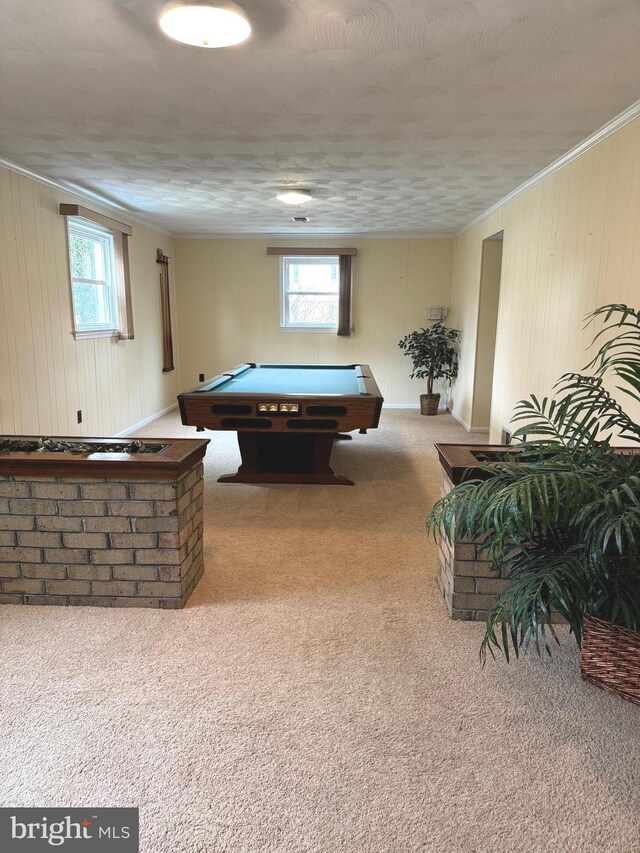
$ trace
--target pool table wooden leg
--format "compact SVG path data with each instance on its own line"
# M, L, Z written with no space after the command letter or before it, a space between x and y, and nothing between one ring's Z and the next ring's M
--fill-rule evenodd
M248 431L242 431L237 433L242 462L236 473L220 477L218 482L316 484L355 485L352 480L335 474L330 464L330 460L335 436L331 433L300 433L293 435L289 433L263 433Z
M309 482L322 482L326 484L355 485L353 481L345 477L335 474L330 464L331 457L335 436L328 434L313 434L313 445L314 461L313 476L323 477L321 481L314 480Z

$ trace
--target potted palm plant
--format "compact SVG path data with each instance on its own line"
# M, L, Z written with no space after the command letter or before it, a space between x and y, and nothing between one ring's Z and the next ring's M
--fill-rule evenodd
M433 391L434 381L438 379L451 380L457 376L458 366L458 342L460 334L459 330L448 327L437 321L432 326L413 331L402 338L397 345L412 359L413 367L411 378L427 379L427 392L420 395L420 407L422 415L437 415L441 395Z
M557 635L551 620L554 612L565 619L581 650L582 677L640 704L640 428L604 386L611 381L628 398L640 403L640 312L623 305L606 305L589 315L589 322L602 317L605 324L594 340L599 349L586 368L592 375L569 373L560 378L552 396L539 399L533 395L517 404L514 417L519 453L474 468L473 474L436 503L426 523L430 530L451 539L455 525L456 537L483 538L495 569L508 568L509 584L489 612L480 657L501 650L507 658L530 646L549 653ZM627 441L625 448L614 448L612 441Z

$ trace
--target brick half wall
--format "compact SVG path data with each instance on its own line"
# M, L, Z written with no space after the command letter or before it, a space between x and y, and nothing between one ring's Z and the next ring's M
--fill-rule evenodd
M203 573L203 464L199 461L176 479L135 479L0 476L0 603L182 608Z
M508 583L506 576L509 571L509 566L504 566L500 575L493 569L481 542L473 541L459 541L454 533L454 541L452 545L441 535L439 539L439 552L438 583L444 597L450 615L453 619L472 621L485 621L488 612ZM454 486L447 475L443 472L442 493L444 497Z

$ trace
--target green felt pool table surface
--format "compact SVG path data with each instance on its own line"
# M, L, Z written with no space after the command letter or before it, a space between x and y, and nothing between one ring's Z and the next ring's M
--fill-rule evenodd
M360 365L300 365L248 364L229 372L197 390L201 392L211 392L244 395L250 394L269 395L290 394L297 395L325 395L354 396L367 394L361 378Z

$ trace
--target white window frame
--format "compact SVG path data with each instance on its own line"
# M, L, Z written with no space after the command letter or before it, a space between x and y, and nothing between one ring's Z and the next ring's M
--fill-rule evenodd
M68 269L69 275L69 292L72 328L71 334L77 339L103 337L117 337L118 341L130 340L134 339L134 330L129 267L128 240L132 233L132 227L80 205L62 202L59 206L59 213L66 219ZM82 225L87 233L92 232L101 239L105 234L109 237L112 250L109 256L110 271L109 280L112 287L110 294L115 300L115 310L113 314L113 324L95 324L82 326L78 329L75 322L75 311L71 269L69 226ZM103 283L89 280L89 283Z
M280 327L285 330L323 332L335 333L338 327L337 323L331 324L292 323L288 319L288 295L327 295L334 296L338 305L339 291L308 291L292 290L287 287L289 281L288 270L291 262L303 262L307 264L337 264L339 275L339 255L282 255L280 259Z
M118 283L116 271L115 244L113 232L108 229L80 217L67 217L67 230L73 325L76 339L92 337L117 336L119 328ZM72 236L89 237L103 244L105 263L104 279L87 279L73 276L71 260L71 240ZM77 322L76 317L74 287L75 283L92 285L104 288L105 298L110 304L111 321L107 323L99 323L83 324Z

